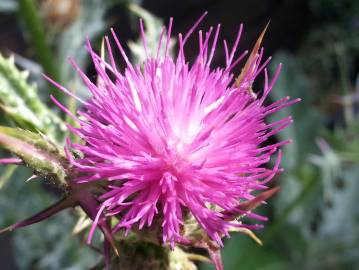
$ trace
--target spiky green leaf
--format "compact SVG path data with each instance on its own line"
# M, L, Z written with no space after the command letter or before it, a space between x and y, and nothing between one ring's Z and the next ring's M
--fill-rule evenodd
M37 89L36 85L27 83L28 72L18 70L14 63L14 57L5 58L0 53L0 107L12 120L16 122L19 127L33 131L39 131L48 136L55 142L62 143L66 132L66 126L64 122L42 102L37 93Z

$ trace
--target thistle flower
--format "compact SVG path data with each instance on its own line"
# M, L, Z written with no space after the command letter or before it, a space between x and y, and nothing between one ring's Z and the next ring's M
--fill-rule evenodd
M76 116L54 98L54 102L66 112L78 123L78 127L70 127L71 131L83 140L83 144L68 141L67 153L71 164L81 175L73 181L77 183L105 183L105 191L98 198L100 205L89 235L90 240L99 221L105 216L118 216L118 222L113 229L114 233L122 229L128 231L136 225L140 230L145 226L152 226L156 219L162 226L163 243L169 243L173 247L176 242L186 241L181 229L187 217L192 216L212 240L222 245L221 238L228 235L232 227L243 228L251 227L233 219L234 215L244 215L261 220L265 218L237 206L255 198L253 192L267 189L266 185L280 170L281 153L278 149L291 141L287 140L271 144L267 140L293 122L290 116L273 123L266 123L265 117L298 101L286 97L268 105L264 104L280 72L280 65L270 83L266 68L269 59L262 63L263 49L259 49L260 42L249 58L239 77L235 78L232 70L248 52L235 57L242 30L241 26L232 49L224 42L226 61L225 67L212 68L211 64L219 36L220 26L205 33L198 31L198 55L192 64L187 63L184 48L190 37L203 18L205 13L184 36L178 35L178 55L174 58L170 56L169 49L172 24L171 18L167 31L163 28L156 56L150 56L142 23L140 23L141 35L147 58L141 65L132 65L113 29L112 35L127 67L122 71L118 70L108 37L105 38L109 62L96 54L88 41L87 48L97 72L99 82L93 83L75 63L70 61L93 96L86 102L52 80L56 86L82 103L84 108ZM264 73L264 89L257 98L252 90L253 82L260 72ZM272 169L266 166L277 151L277 159ZM79 153L78 158L72 158L71 150Z

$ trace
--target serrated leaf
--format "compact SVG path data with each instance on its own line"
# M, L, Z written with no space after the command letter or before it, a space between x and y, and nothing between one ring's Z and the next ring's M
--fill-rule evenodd
M21 71L16 68L13 57L5 58L0 53L0 106L3 111L22 128L34 131L39 131L47 135L55 142L62 143L67 129L65 123L41 101L37 93L37 87L33 83L32 85L27 82L28 75L28 71Z

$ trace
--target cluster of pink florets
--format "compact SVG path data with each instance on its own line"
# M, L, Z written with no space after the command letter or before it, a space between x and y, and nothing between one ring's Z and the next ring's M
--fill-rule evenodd
M262 63L263 49L256 55L240 82L236 84L232 70L247 53L235 56L242 30L241 26L232 50L224 41L226 64L223 68L210 68L221 27L211 28L205 33L199 32L199 49L198 56L191 65L185 60L184 47L188 39L202 19L202 17L185 36L178 35L178 54L174 59L168 53L172 23L171 19L166 38L163 29L156 56L149 56L142 24L141 31L147 58L141 65L132 66L114 32L113 37L126 64L125 71L118 71L108 38L106 40L109 63L97 55L88 43L87 48L91 56L98 75L97 83L93 82L73 63L92 95L88 101L75 97L84 105L78 116L72 115L80 127L70 129L84 140L84 144L69 143L69 148L81 153L82 157L75 159L70 158L72 165L83 175L74 181L81 183L107 180L106 192L99 197L100 205L90 236L102 215L119 217L119 221L112 231L129 230L135 225L140 228L152 225L154 219L159 219L163 232L163 241L173 244L177 241L182 241L181 227L184 223L185 213L193 216L210 238L221 244L221 239L234 227L246 227L242 223L230 218L229 213L245 215L259 219L263 218L250 212L238 213L237 203L253 199L253 191L266 189L266 185L280 170L280 151L273 168L266 166L279 147L290 141L284 141L267 145L266 140L292 123L290 116L271 124L264 121L267 116L297 101L287 97L268 105L263 104L279 74L279 68L270 83L265 67L269 61ZM251 84L262 70L265 76L264 88L258 98L252 93ZM71 95L69 91L55 83L61 89ZM54 101L71 115L58 101Z

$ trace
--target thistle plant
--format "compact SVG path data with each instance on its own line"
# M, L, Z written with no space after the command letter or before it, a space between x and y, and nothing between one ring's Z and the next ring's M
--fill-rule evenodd
M120 59L116 59L109 37L103 38L107 54L97 54L87 40L86 48L91 58L97 74L96 80L92 82L74 61L69 60L92 95L88 100L83 100L45 74L46 79L63 92L78 101L82 106L75 114L52 95L53 102L72 118L74 124L66 126L75 139L68 139L64 148L47 130L36 128L33 132L5 127L0 128L0 146L19 157L2 161L26 164L34 169L34 174L49 178L64 190L64 198L35 216L10 226L2 231L12 230L38 222L66 208L80 206L92 222L87 233L90 246L96 228L104 235L104 262L97 267L111 269L197 269L192 261L197 259L212 262L218 270L223 269L220 253L224 237L228 237L231 232L242 232L261 242L252 231L263 226L255 221L266 221L266 217L257 214L252 211L276 192L279 188L268 189L268 184L282 169L280 165L282 156L280 147L290 143L289 139L273 143L269 139L292 123L292 118L288 116L276 122L267 122L266 117L300 100L287 97L266 105L266 99L280 73L280 65L270 81L266 67L271 58L264 60L264 51L261 45L265 30L261 34L251 52L236 53L243 27L241 25L232 48L224 41L226 60L224 67L212 68L212 63L220 33L220 25L205 32L198 31L198 55L190 65L183 51L206 14L204 14L185 35L178 34L178 51L174 58L169 54L173 22L171 18L167 28L163 27L156 52L152 53L148 47L143 23L140 20L140 32L146 57L140 64L132 64L113 29L112 38L125 64L123 71L118 68ZM253 91L253 83L259 74L264 74L264 86L262 91ZM188 252L191 247L208 250L209 258ZM240 75L233 74L233 69L248 55ZM254 220L255 224L248 224L243 221L244 217Z

